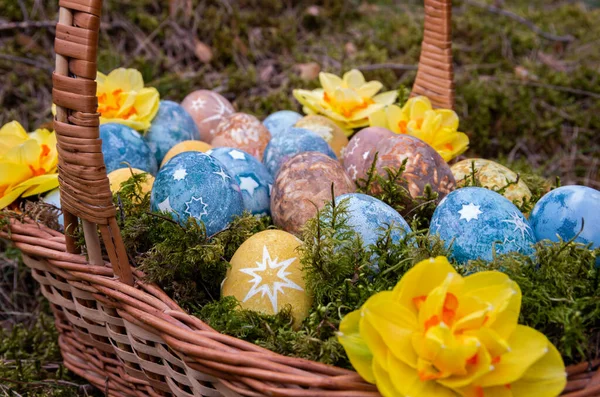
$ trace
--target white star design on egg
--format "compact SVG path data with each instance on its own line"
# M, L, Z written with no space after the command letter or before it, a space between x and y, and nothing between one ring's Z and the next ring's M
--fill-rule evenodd
M195 111L197 111L204 108L206 104L206 100L202 98L198 98L192 102L192 109Z
M269 191L269 195L271 195L272 191L272 186L273 186L272 184L268 184Z
M187 177L187 173L186 169L182 168L178 168L173 174L173 179L179 181L185 179L186 175Z
M204 203L202 197L197 198L193 196L190 201L185 203L186 207L185 213L190 216L200 218L204 215L208 215L207 210L208 204ZM196 215L192 214L192 211L196 212ZM200 211L200 206L202 208Z
M353 145L352 149L348 152L348 155L352 155L357 148L358 148L360 139L361 138L357 138L353 140Z
M370 153L370 151L367 151L363 153L363 158L365 161L368 157Z
M158 207L161 212L173 212L173 210L170 203L170 199L168 196L164 201L158 204Z
M522 233L521 234L523 240L526 232L527 232L528 236L532 237L530 230L531 230L530 226L525 223L521 218L518 213L514 212L511 215L511 219L503 220L502 223L510 223L514 225L514 227L513 232L518 230Z
M278 258L271 259L270 255L266 246L263 246L263 257L262 262L256 262L257 267L240 269L241 272L249 275L253 278L248 282L253 284L243 301L246 302L254 296L260 294L263 298L266 294L272 305L274 313L278 313L278 293L285 294L284 288L288 288L303 291L303 288L298 285L288 278L291 273L286 271L289 266L297 259L291 258L284 261L278 262ZM259 273L264 273L268 276L271 270L279 269L276 274L277 279L271 283L267 283L263 282L263 277Z
M207 123L213 121L221 119L221 118L227 114L231 114L232 112L231 111L222 100L219 96L213 95L212 96L216 101L218 105L217 111L211 116L203 119L200 123L201 124ZM214 130L211 130L209 134L214 135Z
M246 191L251 195L249 196L253 196L254 192L255 189L260 186L255 180L254 178L250 177L240 177L240 181L239 185L241 189Z
M226 174L222 168L221 168L219 172L213 172L213 174L220 175L223 180L224 181L230 178L230 176Z
M468 222L467 223L474 219L476 220L478 219L478 215L483 213L484 212L480 211L480 206L475 205L471 203L467 205L463 205L461 210L457 212L461 214L461 215L459 219L464 219Z
M246 158L243 152L236 150L232 150L228 153L231 158L235 160L245 160Z
M356 166L353 164L348 167L348 172L349 174L352 173L352 177L355 181L357 178L357 174L358 174Z

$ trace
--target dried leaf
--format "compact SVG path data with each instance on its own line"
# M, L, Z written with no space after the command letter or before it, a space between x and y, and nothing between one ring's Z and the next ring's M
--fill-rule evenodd
M204 63L208 63L212 60L213 56L213 53L211 48L200 40L196 39L195 42L195 47L194 51L196 56L200 61Z
M346 55L351 58L355 56L357 52L357 49L355 45L351 42L347 42L344 47Z
M298 73L301 79L308 81L317 78L321 70L321 66L315 62L311 62L309 63L297 64L293 67Z

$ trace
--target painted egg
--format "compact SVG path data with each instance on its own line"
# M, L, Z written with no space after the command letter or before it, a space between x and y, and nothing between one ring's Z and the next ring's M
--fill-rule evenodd
M600 191L584 186L573 185L569 186L563 186L553 190L543 196L534 207L529 218L537 240L540 241L546 239L553 241L559 241L559 236L564 241L568 241L578 235L575 241L586 244L592 244L592 248L600 247Z
M161 101L158 112L151 125L144 137L155 156L157 164L161 164L164 157L169 150L178 143L188 140L199 140L200 136L197 128L190 114L180 105L171 101Z
M204 153L196 152L185 152L174 157L158 172L151 194L151 205L153 211L169 212L173 219L183 224L191 216L204 223L208 235L210 236L226 228L234 217L242 214L244 208L239 186L218 160Z
M391 240L395 243L399 242L406 233L411 233L411 228L401 215L390 206L382 201L368 195L357 193L350 193L337 196L336 201L340 203L345 200L348 212L348 224L356 231L363 241L364 245L368 246L376 243L380 236L385 232L388 227L392 227L391 236Z
M431 220L430 233L439 235L446 245L451 248L451 256L460 263L465 263L470 260L481 259L489 261L493 260L493 253L502 254L517 252L527 255L533 254L535 249L531 246L535 243L534 233L528 221L513 203L501 195L488 189L477 187L468 187L454 190L438 205Z
M263 121L263 125L267 128L273 137L282 133L287 129L293 126L298 120L302 119L302 115L296 112L288 110L283 110L271 114Z
M394 136L393 132L385 128L379 127L369 127L361 130L353 136L348 145L344 151L342 161L346 172L355 181L365 177L372 163L367 164L367 159L375 147L381 140Z
M192 117L199 131L201 140L207 142L211 142L215 134L217 126L224 117L234 113L234 108L230 102L221 95L215 92L207 90L198 90L188 94L181 104Z
M222 119L217 127L214 138L211 143L213 147L231 147L243 150L260 160L262 160L265 148L271 139L270 133L264 125L254 116L243 113L234 113Z
M284 134L278 135L272 139L267 146L264 153L263 162L272 175L276 176L282 164L299 153L308 152L319 152L324 154L337 161L337 157L325 140L311 131L299 128L291 128Z
M354 184L337 161L322 153L316 152L305 152L297 155L288 161L284 163L276 177L271 196L271 211L274 224L284 230L299 235L305 223L317 214L317 209L321 209L331 198L331 185L334 184L334 191L336 196L347 193L354 192L355 188Z
M42 199L43 202L47 204L51 205L57 208L57 209L61 209L60 193L60 189L56 188L45 195ZM60 226L64 227L64 215L61 213L58 217L58 222Z
M307 294L297 248L303 243L290 233L278 230L266 230L252 236L241 245L235 253L230 262L231 266L222 285L222 296L234 296L240 303L241 308L257 311L273 315L290 305L296 329L307 316L312 303L312 297Z
M206 152L212 148L212 146L206 142L193 140L189 140L178 143L174 146L167 152L162 161L161 167L165 165L169 160L178 154L189 151Z
M255 215L270 215L270 194L273 183L273 178L264 165L251 155L241 150L233 148L215 148L206 153L218 159L225 167L231 176L235 179L239 186L242 194L245 209Z
M430 146L417 138L405 134L395 135L378 143L368 156L365 164L372 164L376 153L378 153L376 168L378 174L387 177L386 168L397 170L402 166L403 161L407 160L405 170L401 176L405 180L403 184L413 198L423 195L426 185L430 185L433 191L438 193L438 202L454 189L455 185L454 177L448 165L438 153ZM381 188L378 184L374 183L370 192L376 194L380 192ZM406 203L406 210L410 212L412 203Z
M130 179L134 175L142 174L146 174L146 176L143 183L140 183L141 190L137 193L145 194L151 192L153 184L155 179L152 175L148 174L144 171L138 169L132 168L123 168L113 171L107 175L110 183L110 189L113 194L121 190L122 184Z
M299 128L303 128L311 131L322 137L330 146L338 157L341 157L342 151L348 144L348 139L341 127L331 120L325 117L317 115L309 115L298 121L295 126Z
M102 151L106 168L108 173L120 168L127 168L130 166L150 173L154 175L157 170L157 163L155 157L153 156L150 148L139 133L131 128L121 124L111 123L100 125L100 138L102 141Z
M493 190L498 190L505 187L503 196L516 203L521 204L524 198L528 200L531 198L531 192L525 182L519 179L517 174L508 168L502 165L492 161L484 159L466 159L451 166L451 170L456 180L457 187L463 187L466 183L465 177L470 179L473 165L475 168L475 172L474 176L481 186Z

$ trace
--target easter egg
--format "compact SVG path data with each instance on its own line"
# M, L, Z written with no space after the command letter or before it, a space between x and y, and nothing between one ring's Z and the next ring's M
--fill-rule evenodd
M361 130L353 136L348 145L344 151L342 160L344 168L348 175L355 181L361 178L365 178L372 162L367 164L367 160L372 151L381 140L394 136L393 132L385 128L379 127L369 127Z
M57 208L57 209L61 209L60 192L60 190L61 189L57 188L49 192L42 198L42 202L53 206ZM58 222L60 226L64 227L64 215L61 213L58 217Z
M474 176L481 186L493 190L505 189L502 195L512 202L522 203L524 198L528 200L531 198L531 192L525 182L519 179L517 174L508 168L502 165L492 161L484 159L466 159L451 166L451 170L456 181L457 187L462 187L467 183L466 178L470 178L472 173L472 167L475 168Z
M234 109L231 103L221 95L215 92L207 90L198 90L188 94L181 104L184 109L191 115L196 125L200 135L201 140L207 142L211 142L214 136L217 127L223 117L234 113Z
M254 116L243 113L235 113L223 118L216 129L215 135L211 143L215 147L231 147L243 150L260 160L262 160L265 148L271 139L271 135L265 126Z
M121 124L113 123L108 123L100 126L100 138L102 141L102 151L106 168L108 173L120 168L127 168L130 166L150 173L154 175L157 170L157 163L155 157L153 156L150 148L139 133L131 128Z
M339 203L345 202L347 206L348 216L348 224L361 238L365 246L375 244L381 235L385 232L388 227L392 227L391 236L391 240L395 243L399 242L405 234L411 232L411 228L401 215L390 206L380 200L364 194L356 193L351 193L338 196L335 200Z
M316 215L318 209L322 208L326 203L332 199L331 188L333 182L335 196L343 194L354 192L355 188L354 184L344 171L339 162L320 152L306 152L297 155L283 164L275 180L271 195L271 211L274 224L282 229L295 234L300 234L302 228L307 221Z
M267 128L273 137L282 133L287 129L291 127L299 120L303 117L303 116L296 112L288 110L283 110L271 114L263 121L263 125Z
M220 161L239 185L242 195L245 209L255 215L270 215L270 194L273 183L273 178L264 165L252 156L238 149L232 148L216 148L206 152Z
M172 158L178 154L189 151L206 152L212 148L212 146L206 142L193 140L189 140L178 143L174 146L167 152L162 161L161 168L168 161Z
M442 200L436 209L431 220L430 233L434 235L438 234L445 243L447 247L451 247L451 255L458 263L465 263L470 260L481 259L489 261L493 259L494 249L498 255L513 252L517 252L527 255L533 254L534 250L532 246L535 242L534 233L528 221L513 203L501 195L488 189L477 187L467 187L453 191Z
M331 120L325 117L317 115L308 115L297 122L295 126L299 128L303 128L311 131L322 137L327 142L338 157L341 157L342 150L348 145L348 139L341 127Z
M243 214L243 202L239 186L218 160L204 153L198 152L184 152L171 159L158 173L152 189L151 198L151 206L153 211L168 212L174 220L184 224L190 216L204 223L208 235L210 236L226 228L235 216Z
M403 180L402 184L413 198L423 195L426 185L430 185L433 191L438 193L438 202L455 188L455 180L450 168L440 155L430 146L417 138L403 134L393 136L380 141L370 153L365 164L372 164L377 152L378 156L376 168L378 174L387 178L386 168L397 170L402 166L403 161L407 160L402 176ZM381 187L375 182L371 189L371 193L380 193ZM411 203L406 203L407 211L412 210Z
M151 125L144 137L155 156L157 164L161 164L164 157L169 150L178 143L188 140L199 140L200 136L197 128L190 114L180 105L171 101L161 101L157 115L152 121Z
M108 174L108 178L110 183L110 189L113 194L121 190L121 185L129 180L133 175L142 174L147 172L138 169L132 168L122 168L114 171ZM145 178L143 183L140 183L141 191L137 193L143 194L148 193L152 190L152 186L155 178L151 175L147 174Z
M286 133L273 137L267 146L264 153L263 162L271 174L275 177L281 165L291 158L300 153L312 151L313 152L319 152L324 154L337 161L337 157L325 140L316 134L308 130L299 128L290 128Z
M233 256L230 262L231 266L222 285L222 296L234 296L240 303L241 308L274 315L287 306L291 307L291 311L294 321L294 328L298 327L306 317L312 304L312 298L305 290L305 283L297 249L303 243L290 233L278 230L266 230L253 235L240 246Z
M529 219L535 234L536 239L540 241L546 239L553 241L559 241L559 237L564 241L568 241L577 236L574 241L586 244L592 244L592 248L600 247L600 191L584 186L572 185L557 188L544 195L537 203L533 209Z

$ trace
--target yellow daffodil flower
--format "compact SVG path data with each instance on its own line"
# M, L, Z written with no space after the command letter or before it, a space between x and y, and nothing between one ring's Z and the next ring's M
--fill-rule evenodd
M459 120L457 114L449 109L433 109L428 97L420 96L409 99L402 108L396 105L391 105L370 115L370 125L387 128L398 134L408 134L416 137L431 145L447 162L466 151L470 141L467 135L458 131Z
M464 277L458 274L443 256L422 261L407 272L394 289L373 295L360 309L345 316L341 323L338 337L345 349L353 366L366 381L376 384L382 396L439 397L554 397L560 395L566 384L565 368L560 354L544 335L534 329L517 324L521 302L521 292L517 284L506 275L496 271L481 272Z
M350 135L353 129L368 126L370 115L395 102L397 95L397 91L392 91L376 94L382 89L383 85L377 81L366 82L362 73L357 70L350 70L341 78L333 74L320 72L319 77L322 88L311 91L298 89L293 91L293 96L303 105L305 114L321 114L336 122Z
M144 82L141 73L134 69L119 68L106 75L98 72L97 81L98 111L101 115L100 119L101 123L121 123L139 131L148 129L152 120L158 112L160 99L158 91L152 87L144 88Z
M29 135L18 122L14 121L3 126L0 130L0 209L4 208L21 196L26 197L36 195L53 189L58 186L58 180L57 167L58 159L55 133L44 129L39 129Z

